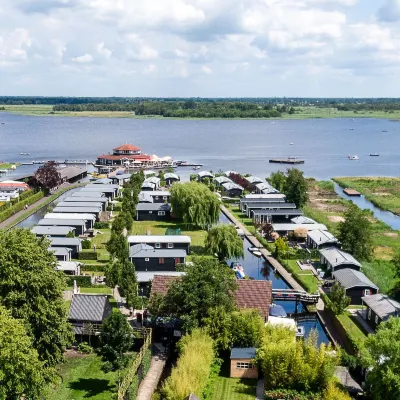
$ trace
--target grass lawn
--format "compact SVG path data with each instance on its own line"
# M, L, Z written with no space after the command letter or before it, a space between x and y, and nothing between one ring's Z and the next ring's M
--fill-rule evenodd
M80 289L80 293L85 294L104 294L111 295L112 293L112 292L111 288L105 286L103 287L93 287L87 288L81 287ZM73 290L73 288L71 287L67 287L67 290Z
M288 270L290 272L296 277L299 282L309 293L313 293L318 291L318 285L319 281L313 274L311 271L301 270L298 265L296 260L281 260Z
M342 315L338 315L337 318L346 331L349 337L354 341L358 342L362 342L367 338L367 334L358 326L354 319L349 312L345 311Z
M212 400L254 400L256 393L256 385L257 381L254 379L239 379L220 376L216 379L211 399Z
M67 357L65 363L58 366L58 371L61 377L61 383L50 393L49 400L79 400L83 399L100 400L109 400L116 391L116 383L117 373L113 372L105 373L101 371L101 361L99 357L93 354L87 355L79 355L76 357Z
M235 206L229 207L225 205L232 214L244 225L250 233L255 234L255 227L254 227L252 219L247 217L247 215L246 215L241 212L239 207Z

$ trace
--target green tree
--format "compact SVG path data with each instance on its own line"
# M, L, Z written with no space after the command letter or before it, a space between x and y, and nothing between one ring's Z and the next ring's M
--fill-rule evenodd
M176 217L180 219L186 224L201 228L204 228L217 222L219 218L220 208L220 202L215 194L211 192L206 185L194 182L189 182L187 183L177 183L172 186L171 191L171 203L173 212Z
M279 170L278 171L271 173L269 178L267 179L270 184L276 189L281 192L283 192L285 187L286 180L286 176L284 172Z
M278 256L283 257L286 255L289 250L289 246L287 242L287 241L280 237L275 241L275 256L278 257Z
M258 310L240 310L232 313L232 321L231 332L233 333L232 342L232 347L260 347L261 341L264 331L264 321L260 314Z
M346 292L345 288L341 286L338 282L334 282L336 283L332 286L328 296L330 301L328 306L332 310L335 315L339 315L343 313L350 303L350 297L346 296Z
M52 189L58 186L62 183L60 174L54 161L49 161L42 166L38 168L33 177L34 186L38 186L48 192Z
M73 338L72 330L66 318L66 309L63 294L66 284L65 278L63 274L55 270L56 262L55 256L47 250L51 243L45 238L38 239L27 229L13 229L6 232L0 232L0 304L6 307L11 313L13 317L23 321L29 335L32 339L34 348L38 351L40 361L46 362L46 366L53 367L62 360L65 347Z
M205 244L207 251L211 254L216 254L221 262L225 259L236 258L243 258L244 256L243 243L236 230L233 225L229 224L222 224L212 227L208 232Z
M394 265L396 277L399 279L400 279L400 253L399 253L395 255L392 260L393 265Z
M38 358L38 352L33 348L31 339L27 334L23 321L13 318L10 312L0 305L0 400L27 398L25 399L40 399L45 385L43 374L44 365Z
M104 321L100 336L100 346L99 353L101 356L104 363L104 369L110 371L115 371L125 367L128 361L126 354L131 348L135 338L134 333L125 316L118 310L113 310L112 314Z
M345 221L339 223L338 231L339 229L338 238L342 245L343 249L353 254L356 259L369 260L371 256L373 249L372 241L371 222L369 221L366 213L355 205L351 205L344 215Z
M112 258L115 259L115 258L121 261L125 260L129 258L129 248L128 243L126 238L123 234L119 234L112 231L111 234L110 239L107 243L106 247Z
M369 392L374 400L400 399L400 318L390 318L389 320L380 324L375 335L369 335L365 342L365 346L361 354L362 363L368 370L366 381Z
M162 310L165 315L181 317L185 316L199 325L202 325L202 320L208 313L210 309L217 307L222 307L227 313L235 308L233 296L237 286L234 274L226 265L220 264L217 260L213 260L205 257L197 257L193 259L193 265L186 268L186 274L178 279L172 282L166 295L163 300Z
M140 307L140 300L138 296L138 288L137 277L135 268L134 264L129 261L124 261L121 265L121 272L119 281L119 285L122 291L123 295L126 299L127 306L135 308Z
M308 196L307 189L308 188L307 181L304 176L302 171L295 168L289 168L286 174L286 178L283 190L283 192L286 196L286 200L295 204L298 208L302 208L306 204L308 200Z

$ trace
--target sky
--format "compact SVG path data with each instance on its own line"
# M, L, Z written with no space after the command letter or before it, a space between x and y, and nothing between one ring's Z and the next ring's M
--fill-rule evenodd
M0 0L0 95L84 96L215 97L400 97L400 0Z

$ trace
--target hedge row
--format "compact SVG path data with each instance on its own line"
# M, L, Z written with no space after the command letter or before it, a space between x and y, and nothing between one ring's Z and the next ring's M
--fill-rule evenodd
M93 251L90 251L86 252L80 252L78 258L81 260L97 260L98 254L97 252Z
M35 193L35 192L31 190L28 190L21 193L18 198L12 199L8 203L4 203L4 204L0 206L0 211L2 211L7 210L7 209L21 201L22 201L34 195Z
M81 267L81 271L101 272L103 272L105 268L105 264L101 265L82 264Z
M0 213L0 222L2 222L14 215L15 213L20 211L24 209L25 205L30 205L36 202L45 196L43 192L39 192L35 194L34 194L26 199L21 201L10 207L6 210Z
M89 288L87 287L92 287L91 278L90 276L78 275L76 276L74 276L68 277L67 282L67 286L73 286L74 282L75 280L77 285L77 286L84 287Z

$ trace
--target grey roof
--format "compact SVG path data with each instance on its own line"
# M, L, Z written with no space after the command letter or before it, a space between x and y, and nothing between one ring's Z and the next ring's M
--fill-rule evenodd
M330 232L326 231L317 230L313 230L313 231L308 232L307 236L309 236L312 240L312 241L318 245L326 244L329 243L334 244L338 243L338 239L333 236Z
M317 222L312 219L304 216L300 216L298 217L292 218L291 221L292 222L296 224L314 224Z
M56 268L56 270L65 271L76 271L80 265L80 263L79 262L69 261L58 261Z
M254 176L247 176L249 177L245 177L245 178L248 182L252 184L263 183L264 181L258 177Z
M83 194L81 198L80 196L74 197L71 196L66 198L61 202L64 203L90 203L98 203L102 204L108 202L108 198L103 196L101 197L91 197L83 196Z
M229 171L225 171L224 173L228 178L231 174L235 174L238 175L238 172L231 170L227 170Z
M200 179L207 177L212 178L215 176L210 172L208 171L201 171L197 174Z
M178 175L174 173L165 173L164 175L164 179L174 179L178 180L180 179Z
M58 203L57 202L57 207L95 207L99 209L100 211L102 208L102 204L104 203L98 202L88 202L82 201L76 202L78 201L69 202L63 201Z
M225 176L219 176L214 178L214 181L220 184L227 182L231 182L233 181L229 178Z
M84 173L86 173L86 170L77 166L66 166L68 167L59 168L58 170L61 176L61 178L71 179L76 177Z
M277 201L277 199L284 199L287 197L283 194L279 193L274 193L270 194L248 194L243 197L247 200L268 199L274 199L274 201Z
M391 316L400 316L400 303L383 294L376 294L374 295L366 296L362 297L362 301L379 316L382 320L386 320Z
M330 248L321 249L320 252L323 257L327 260L330 265L334 268L337 266L344 264L352 264L360 268L361 268L361 264L350 254L340 249L333 247L328 247Z
M48 250L49 252L53 252L56 256L68 256L72 251L72 249L71 248L61 247L49 247Z
M153 182L145 181L144 181L141 187L142 189L145 188L150 188L154 189L155 185Z
M72 231L76 230L75 229L74 227L66 226L36 226L31 229L31 230L34 234L39 235L50 235L48 236L55 235L65 235L65 236Z
M96 198L100 197L105 198L104 193L102 193L95 191L86 191L80 190L70 194L71 197L91 197Z
M112 193L116 192L117 189L112 186L114 185L98 185L94 184L96 185L90 186L90 185L83 188L79 190L79 193L85 193L89 192L100 193Z
M145 191L139 193L139 202L147 202L152 203L153 201L153 196L150 195L151 192Z
M51 246L63 246L67 247L72 246L80 246L81 242L81 239L77 238L50 238Z
M177 277L185 275L185 272L173 271L137 271L136 276L137 274L137 281L140 282L148 282L152 281L155 275L170 276Z
M110 178L112 179L116 179L121 180L130 179L132 175L133 174L126 173L125 174L115 175Z
M101 212L101 208L99 207L91 206L93 207L85 207L79 206L81 207L67 206L69 207L56 206L52 211L52 213L77 213L79 214L84 213L96 213L94 214Z
M59 219L53 218L55 219L47 218L43 218L45 219L41 219L38 223L39 226L83 226L86 224L85 220L74 219L68 220L70 219Z
M191 237L184 235L129 235L128 238L128 243L187 243L191 244Z
M244 190L243 187L235 183L231 182L225 182L221 185L225 188L223 189L230 190L237 189L242 191Z
M265 194L274 193L279 193L279 191L270 185L270 184L266 182L262 182L255 185L257 189L261 191Z
M277 223L272 225L275 232L284 231L289 231L287 232L293 231L297 229L306 229L307 231L319 229L322 230L327 230L326 226L322 224L302 224L282 223Z
M72 298L70 307L69 312L69 320L101 322L110 315L112 311L112 309L107 296L105 295L95 295L79 294L75 294Z
M263 202L244 202L244 204L246 204L248 209L264 209L262 208L269 209L296 209L296 205L294 203L278 202L267 202L261 201Z
M138 203L136 207L136 211L170 211L170 206L169 204L159 203Z
M158 185L160 182L161 181L160 178L154 176L152 177L146 178L144 182L148 182Z
M252 347L246 348L241 348L234 347L231 351L230 359L255 359L256 355L256 348Z
M341 384L349 393L359 393L363 392L363 390L359 384L353 379L349 372L347 367L341 366L336 366L334 374L336 378L338 378Z
M107 178L100 178L102 179L98 179L92 182L94 184L111 184L113 181L111 179Z
M188 255L185 250L177 249L155 249L154 247L144 244L137 244L130 247L129 257L134 258L184 258Z
M378 290L380 289L366 277L361 271L357 271L349 268L345 268L334 272L332 274L338 281L341 285L347 289L355 287L369 287Z
M149 193L150 192L146 192L151 196L153 197L158 196L171 196L171 192L167 190L155 190ZM142 193L141 191L140 193Z
M276 210L256 209L251 209L253 213L253 215L296 215L300 216L304 213L300 210L296 209L286 209Z
M96 180L96 183L91 183L83 187L82 189L86 189L88 188L92 189L92 188L101 190L106 189L111 189L119 190L120 186L117 184L99 184ZM103 178L106 179L108 178Z
M90 220L95 221L97 217L93 214L87 213L49 213L44 216L45 219L67 219L74 220L72 219L86 220Z

